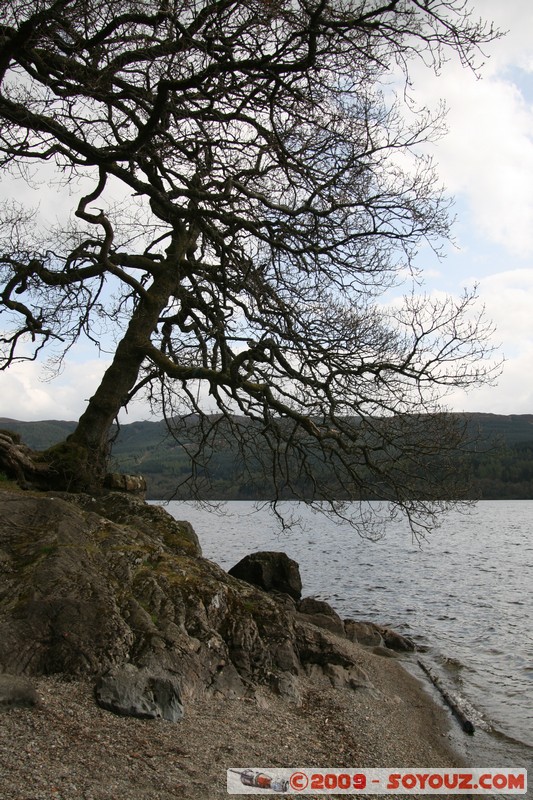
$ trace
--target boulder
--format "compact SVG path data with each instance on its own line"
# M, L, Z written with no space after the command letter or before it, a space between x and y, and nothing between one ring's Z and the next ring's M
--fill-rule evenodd
M271 685L275 693L283 697L298 706L301 706L303 702L303 694L301 682L295 675L284 672L278 674L272 673Z
M0 674L0 710L5 710L17 707L30 708L38 705L38 696L32 684L26 679L20 676L5 674Z
M416 643L408 637L402 635L392 629L385 626L376 625L376 627L383 639L384 645L394 651L407 652L412 652L416 650Z
M148 669L139 669L130 663L113 669L98 679L95 688L95 694L98 705L105 709L124 716L130 716L149 719L160 718L175 722L183 717L183 709L178 681L172 675L158 674Z
M147 487L145 477L138 475L130 475L119 473L109 473L105 476L104 487L112 491L120 491L139 496L144 498Z
M287 594L298 600L301 596L302 583L298 564L283 552L267 551L261 551L246 556L227 572L234 577L261 588L268 592L276 591Z
M344 626L347 638L364 646L373 647L384 647L396 651L412 651L416 650L416 645L411 639L386 626L381 625L370 622L345 619Z
M305 615L305 620L310 623L326 629L340 636L345 636L345 633L343 621L337 613L327 602L318 600L312 597L308 597L301 600L297 605L297 609L299 613Z
M306 674L321 686L328 687L357 689L364 688L369 689L373 688L369 678L360 662L360 651L356 645L348 640L339 637L306 621L302 623L298 620L295 624L295 636L300 660Z
M378 625L374 622L363 622L353 619L344 619L344 628L347 638L351 641L369 647L387 647L391 650L395 650L399 652L412 652L417 649L413 640L384 625Z
M348 639L361 645L370 647L383 645L383 639L381 634L377 628L373 623L360 621L349 619L344 619L344 625L345 633Z
M338 664L326 664L322 665L310 663L306 667L306 674L312 679L314 683L325 688L348 689L356 690L359 689L374 689L370 681L367 674L362 668L355 665L349 667L345 667Z

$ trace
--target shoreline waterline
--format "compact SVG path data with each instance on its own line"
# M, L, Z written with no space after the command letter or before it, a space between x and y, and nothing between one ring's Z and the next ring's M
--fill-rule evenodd
M533 501L487 501L479 503L468 515L451 513L443 527L420 548L413 546L406 529L395 528L378 544L355 538L353 532L329 526L321 515L309 515L306 529L281 535L275 521L263 511L251 513L254 504L239 501L224 504L221 517L191 503L175 502L165 506L176 517L190 520L198 533L205 555L227 570L248 553L262 549L284 550L300 564L305 593L329 602L341 616L387 625L411 637L427 651L430 663L452 692L461 696L475 711L476 732L469 742L458 742L470 765L524 766L533 761L533 710L524 703L533 673L521 669L522 664L533 663L533 642L527 640L528 621L533 613L533 586L530 590L521 577L533 563L533 543L529 539L529 523L533 518ZM415 676L423 678L415 665Z

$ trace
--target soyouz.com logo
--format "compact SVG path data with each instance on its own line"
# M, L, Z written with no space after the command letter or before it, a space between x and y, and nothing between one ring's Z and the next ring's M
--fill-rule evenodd
M229 794L330 794L401 795L439 795L443 793L462 795L474 792L478 795L524 795L527 791L527 771L523 769L496 768L462 769L433 769L413 768L401 770L395 769L323 769L309 768L299 769L283 768L233 768L227 770L227 789Z

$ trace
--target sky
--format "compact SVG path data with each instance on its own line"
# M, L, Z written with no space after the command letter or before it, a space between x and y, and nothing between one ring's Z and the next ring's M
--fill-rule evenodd
M414 68L414 99L433 108L441 98L447 104L447 135L431 147L443 185L455 200L454 247L448 247L446 258L439 262L431 253L422 251L418 262L423 271L426 291L460 294L463 288L477 283L479 298L496 327L495 342L506 362L497 383L468 393L456 392L446 399L448 407L455 411L475 411L504 414L533 414L533 318L530 299L533 293L533 4L530 0L470 0L476 15L493 21L507 35L484 48L487 56L479 78L452 60L436 78L428 69ZM70 356L61 374L51 379L38 363L18 364L0 375L0 417L34 420L45 419L77 419L107 366L107 358L84 346ZM140 402L132 404L123 422L151 418L148 408Z

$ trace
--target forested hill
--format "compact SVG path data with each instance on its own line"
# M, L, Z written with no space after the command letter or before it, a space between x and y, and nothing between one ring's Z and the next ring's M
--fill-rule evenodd
M474 430L479 429L479 447L467 454L471 477L473 498L492 499L533 499L533 415L502 415L474 413L459 415ZM153 499L171 497L179 483L190 473L191 465L185 450L168 433L164 421L152 422L132 422L121 426L113 446L113 470L144 475L148 485L148 496ZM230 446L225 444L210 459L210 478L203 493L205 499L268 499L268 481L261 482L264 488L261 493L249 483L243 483L237 459ZM24 442L33 449L42 450L62 440L75 429L75 422L53 420L26 422L0 417L0 427L20 434ZM188 491L184 489L175 496L185 499Z

